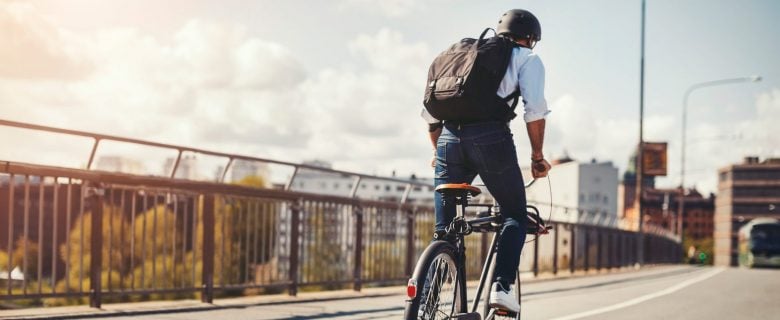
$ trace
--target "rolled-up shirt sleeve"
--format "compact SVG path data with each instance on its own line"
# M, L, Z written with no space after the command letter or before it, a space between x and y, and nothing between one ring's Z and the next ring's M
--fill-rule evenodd
M435 118L424 108L422 108L421 116L429 125L441 123L441 120Z
M518 73L518 83L524 106L524 120L526 123L531 122L545 118L546 115L550 113L544 94L545 70L541 60L536 54L531 54L526 62L521 67Z

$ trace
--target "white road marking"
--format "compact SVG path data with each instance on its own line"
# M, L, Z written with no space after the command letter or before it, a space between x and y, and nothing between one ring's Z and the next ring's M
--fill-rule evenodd
M716 268L716 269L695 278L687 280L669 288L649 294L632 299L627 301L604 307L565 316L552 319L550 320L573 320L604 313L616 310L634 305L656 298L673 293L693 284L707 279L725 270L725 268Z

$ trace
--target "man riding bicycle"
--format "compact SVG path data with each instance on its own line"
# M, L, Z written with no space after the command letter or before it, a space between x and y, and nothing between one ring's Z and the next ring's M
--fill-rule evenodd
M516 151L508 121L514 117L512 99L517 100L522 96L526 126L531 146L531 165L533 178L545 177L552 166L545 160L542 152L545 126L545 117L549 112L544 95L544 67L539 57L532 50L541 37L541 28L536 16L525 10L515 9L507 12L502 16L496 29L496 35L510 40L513 46L506 71L496 93L502 100L511 116L492 116L448 120L434 117L426 106L422 115L429 125L429 136L434 148L434 157L431 164L435 169L435 185L454 183L471 183L478 174L489 191L500 205L502 213L506 218L501 230L501 235L496 258L496 281L492 284L490 294L490 306L518 312L521 306L510 294L510 284L514 283L526 234L526 199L522 175L518 163ZM434 238L439 240L447 234L445 230L455 216L456 209L454 201L446 201L441 193L435 192L435 209L436 219Z

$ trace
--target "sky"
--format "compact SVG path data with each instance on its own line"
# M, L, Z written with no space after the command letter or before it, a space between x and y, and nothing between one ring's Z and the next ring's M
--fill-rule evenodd
M494 27L503 11L514 8L530 9L542 23L542 40L535 49L546 66L546 96L552 112L548 117L545 153L550 160L566 154L580 161L612 161L623 173L638 139L640 71L640 1L612 0L584 1L348 0L312 1L190 1L42 0L20 1L0 0L0 118L299 163L311 159L330 161L336 169L372 174L432 176L426 124L419 117L427 69L436 54L463 37L476 37L485 27ZM772 0L647 0L645 66L645 140L669 142L669 176L657 179L659 187L679 185L682 100L685 90L696 83L727 78L760 75L763 81L706 88L692 92L689 103L686 184L707 192L716 192L717 169L741 161L744 156L780 157L780 58L780 2ZM35 134L0 127L0 159L82 167L92 144L87 139ZM99 152L138 158L171 156L170 152L108 145ZM520 162L530 158L530 148L522 121L511 122Z

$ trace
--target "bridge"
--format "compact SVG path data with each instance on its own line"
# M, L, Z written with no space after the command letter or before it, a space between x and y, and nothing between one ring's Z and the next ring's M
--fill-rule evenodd
M556 278L536 279L524 279L523 319L554 319L559 320L594 319L775 319L780 309L776 302L780 292L780 278L777 270L762 270L706 268L687 266L658 266L635 270L622 270L618 272L592 272ZM209 305L194 300L107 304L101 309L82 307L59 307L32 310L28 309L0 312L0 318L10 319L59 317L66 319L102 318L119 319L391 319L399 319L403 315L404 287L365 288L361 293L350 290L300 293L296 298L283 294L220 299ZM736 294L723 294L730 291Z
M406 283L416 259L429 240L433 222L433 207L428 203L409 199L413 190L430 190L431 185L423 181L374 176L280 161L45 126L0 120L0 126L58 136L73 136L91 139L93 145L83 168L66 168L30 162L0 161L0 225L6 235L0 237L0 248L7 256L1 257L0 300L5 307L31 307L34 313L61 309L40 307L87 305L98 315L112 306L181 299L218 308L213 310L177 314L185 318L210 317L216 311L220 318L257 312L273 317L356 318L397 318L401 301L394 286ZM526 245L520 266L521 276L529 282L527 312L543 318L572 316L601 305L606 308L630 297L641 299L662 288L675 288L677 284L710 281L723 278L721 289L734 285L732 278L755 276L744 271L674 267L625 272L636 269L640 260L646 265L675 264L681 257L679 238L665 230L648 225L641 233L587 221L552 221L552 232ZM92 167L99 147L108 141L172 151L177 157L170 171L163 177L96 170ZM225 183L225 176L237 161L264 163L289 168L287 182L277 186ZM313 171L350 180L348 195L337 195L295 191L296 177ZM222 170L212 182L177 178L181 162L190 154L224 159ZM359 190L369 181L379 181L400 188L398 197L382 198L359 197ZM485 258L488 235L471 235L467 242L469 257ZM238 305L235 300L281 296L289 299L255 306L249 301L239 308L221 308L222 303ZM301 303L303 296L326 296L348 289L359 300L314 298ZM482 263L477 259L471 259L466 267L470 278L477 278ZM648 308L649 303L624 308L645 308L651 314L668 314L661 308ZM762 288L770 283L747 279L741 284L754 283ZM9 316L25 310L0 311L0 317ZM690 288L682 287L663 296L671 297ZM644 245L644 256L636 255L638 244ZM272 314L274 310L300 310L285 314ZM551 308L565 302L572 307ZM682 312L686 307L681 305L673 309Z

